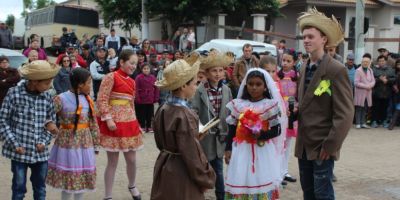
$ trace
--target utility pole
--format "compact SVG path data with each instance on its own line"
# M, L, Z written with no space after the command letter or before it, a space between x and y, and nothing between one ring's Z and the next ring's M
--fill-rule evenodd
M364 31L364 20L365 4L364 0L357 0L356 5L356 16L355 21L356 19L355 26L355 64L360 64L362 59L362 57L365 51L365 45L364 38L365 40Z
M142 40L150 38L149 37L149 24L148 20L147 11L145 7L146 3L147 5L148 0L142 0L142 38L141 38Z

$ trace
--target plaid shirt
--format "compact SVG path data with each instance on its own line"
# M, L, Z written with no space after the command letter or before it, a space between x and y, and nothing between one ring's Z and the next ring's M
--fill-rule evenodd
M36 95L28 93L26 89L26 82L15 87L10 88L5 98L0 111L0 133L1 138L4 142L2 152L3 156L15 161L25 163L33 163L47 161L49 156L49 152L47 147L50 143L52 138L51 134L45 130L45 124L51 121L56 122L56 117L52 100L49 93L43 93ZM39 152L35 149L37 144L44 144L46 147L43 152ZM25 154L21 155L16 153L15 149L22 146L25 150Z
M171 95L168 96L165 103L179 106L183 106L189 108L191 107L189 103L185 100L175 96L171 94Z
M206 82L205 81L204 86L207 92L208 96L210 102L213 107L214 111L218 117L221 106L222 100L222 82L219 82L217 88L213 88L209 83L210 82Z
M317 63L310 63L310 59L308 62L306 67L305 80L305 86L304 91L306 91L308 87L308 86L312 79L314 74L321 62L324 57L329 55L325 54L324 55L322 58L322 59L318 60Z

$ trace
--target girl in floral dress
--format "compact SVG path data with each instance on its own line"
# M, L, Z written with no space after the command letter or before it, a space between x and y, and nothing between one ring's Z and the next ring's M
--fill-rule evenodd
M272 78L264 69L254 68L249 70L239 89L237 98L228 103L226 106L230 111L230 115L226 120L229 126L229 134L227 138L225 157L225 162L228 164L225 185L226 194L224 199L231 200L257 200L261 199L274 200L279 198L279 190L283 175L283 171L281 165L284 152L283 148L287 121L285 113L284 103L276 86Z
M294 101L294 107L297 107L297 84L298 74L296 70L295 65L298 57L296 52L292 49L287 49L289 50L285 50L282 56L282 68L278 73L279 87L280 91L285 102L286 109L289 110L289 100L291 97ZM285 156L283 160L283 168L285 172L284 180L290 182L296 182L297 180L289 174L288 169L288 165L290 157L292 139L297 136L297 122L292 121L293 126L291 127L288 126L285 144Z
M98 95L97 105L99 110L98 117L98 121L100 129L100 144L107 152L107 156L108 160L104 175L105 183L105 199L109 200L112 199L112 189L116 170L119 158L119 152L123 152L125 158L127 175L129 182L128 188L131 195L134 200L141 200L140 194L135 184L136 172L136 151L143 147L142 135L138 121L137 121L134 107L135 81L129 77L135 70L138 59L132 50L123 50L120 55L114 72L108 74L103 78Z
M76 68L71 72L70 79L72 85L72 89L55 97L54 102L56 112L59 118L60 126L60 133L58 134L50 154L50 158L48 164L48 169L47 184L55 188L62 190L61 197L62 200L70 199L73 193L75 200L79 200L83 198L83 192L95 190L96 176L95 149L98 144L98 128L94 114L94 105L89 95L92 81L89 70L81 68Z

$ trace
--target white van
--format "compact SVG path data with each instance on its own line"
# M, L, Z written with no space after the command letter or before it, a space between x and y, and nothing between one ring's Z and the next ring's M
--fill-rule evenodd
M270 52L271 55L276 57L277 55L277 50L275 45L259 42L248 40L225 39L214 39L210 41L205 43L195 50L199 52L202 51L208 51L213 48L214 48L221 52L225 52L230 51L234 53L237 59L241 57L243 53L242 49L244 45L244 44L248 43L252 45L253 47L253 52L262 53L266 52L266 51Z

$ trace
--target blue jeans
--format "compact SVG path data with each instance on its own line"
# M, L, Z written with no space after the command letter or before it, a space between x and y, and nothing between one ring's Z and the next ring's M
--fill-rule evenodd
M335 198L334 190L332 182L333 173L334 161L333 159L325 160L306 160L305 152L302 158L298 160L300 176L300 180L303 192L303 196L304 200L334 200Z
M23 200L26 192L27 192L26 185L26 178L28 166L31 170L31 174L30 179L32 183L33 193L33 200L45 200L46 196L46 187L45 182L47 174L48 166L47 161L43 162L39 162L30 164L14 161L12 160L11 166L11 170L13 174L12 185L12 200Z
M215 158L214 160L210 161L210 164L213 168L216 174L216 180L215 191L216 199L219 200L224 200L225 191L224 190L224 185L223 166L223 159L221 158Z

